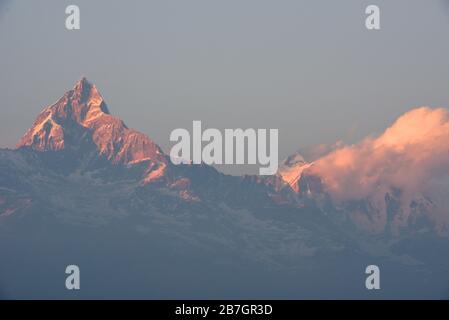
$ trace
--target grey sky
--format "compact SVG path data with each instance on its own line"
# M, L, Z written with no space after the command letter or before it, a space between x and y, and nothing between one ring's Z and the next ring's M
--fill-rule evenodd
M57 99L83 75L96 84L105 98L112 113L120 117L130 126L147 134L168 153L170 132L177 127L191 128L193 120L202 120L204 126L220 128L280 128L280 158L304 146L320 143L329 143L339 139L354 142L368 134L379 132L403 112L420 105L449 107L449 6L446 0L350 0L334 1L264 0L114 1L106 0L0 1L0 147L12 147L42 109ZM371 32L364 27L364 10L369 3L381 6L381 31ZM65 6L76 3L81 8L81 31L65 30Z

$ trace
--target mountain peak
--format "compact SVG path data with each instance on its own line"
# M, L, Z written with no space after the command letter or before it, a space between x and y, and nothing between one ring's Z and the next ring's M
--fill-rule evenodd
M80 80L78 80L78 81L75 85L74 89L76 90L84 87L90 86L92 85L87 79L85 76L82 76Z
M299 184L303 171L310 167L313 163L308 163L300 153L296 152L283 161L278 171L278 175L288 184L292 187L292 189L298 192L300 191Z
M82 104L86 104L87 109L100 109L101 112L108 114L110 113L105 103L103 98L95 85L88 81L86 77L82 77L75 85L73 89L65 94L72 94L74 98Z
M87 83L87 84L91 84L88 80L86 76L82 76L80 80L77 80L79 81L75 84L77 85Z
M68 91L54 104L44 109L36 119L33 125L22 138L16 147L29 147L39 152L56 151L78 147L85 142L86 136L89 141L94 143L100 156L105 157L112 162L127 164L145 161L164 162L165 159L161 150L156 144L143 134L127 127L122 120L111 115L105 102L95 85L84 77L75 84L73 89Z
M98 96L99 95L98 90L97 90L95 85L88 81L86 77L82 77L75 85L73 88L74 93L79 95L85 100L91 95L91 91L97 91L95 92Z

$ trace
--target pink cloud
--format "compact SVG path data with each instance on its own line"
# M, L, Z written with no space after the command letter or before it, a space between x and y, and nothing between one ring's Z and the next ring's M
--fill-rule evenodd
M409 204L415 199L427 197L435 204L435 209L431 218L448 226L449 217L449 113L446 108L433 109L426 107L421 107L410 111L401 116L394 124L377 137L369 137L355 145L343 146L316 160L307 172L320 176L326 189L337 203L347 200L353 200L369 198L381 210L385 211L385 194L394 188L402 191L401 199L404 209L401 217L397 217L398 221L406 221L410 212ZM380 222L385 223L385 212L379 216Z

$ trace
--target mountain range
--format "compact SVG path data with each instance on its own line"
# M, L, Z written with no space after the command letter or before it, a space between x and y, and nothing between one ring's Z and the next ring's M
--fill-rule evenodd
M448 251L449 205L446 200L449 191L446 170L449 164L449 117L446 109L417 108L403 115L381 135L368 138L354 145L319 146L298 152L287 158L274 176L232 176L221 173L211 166L190 164L175 165L156 143L111 114L107 105L95 85L83 78L56 102L42 111L14 149L0 149L0 253L3 258L0 268L0 295L10 298L74 297L60 285L60 271L69 263L80 264L88 289L77 292L75 297L201 298L250 297L272 298L325 297L371 297L364 287L364 267L374 263L385 268L386 289L374 297L448 297L449 263L444 254Z

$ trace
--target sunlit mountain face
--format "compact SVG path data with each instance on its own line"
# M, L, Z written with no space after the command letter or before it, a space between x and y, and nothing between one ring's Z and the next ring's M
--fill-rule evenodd
M61 151L84 154L93 151L93 160L102 159L112 164L131 165L146 162L149 173L158 167L160 172L166 165L166 158L159 147L147 137L141 133L128 128L123 121L111 115L105 102L96 87L83 78L69 91L53 105L43 110L33 125L18 143L17 148L28 148L41 152L56 152Z
M112 115L96 86L83 78L54 104L44 109L13 150L0 149L0 255L0 296L7 298L63 298L69 295L61 282L66 264L77 264L82 268L84 289L76 294L85 298L365 298L371 296L364 287L365 267L373 263L382 267L385 287L375 296L389 298L430 297L449 297L449 261L445 258L449 245L447 234L449 211L448 195L449 133L448 111L444 109L418 108L403 115L379 136L368 138L354 145L319 146L306 152L300 151L287 158L274 176L228 176L207 165L174 165L157 144ZM37 271L31 276L24 276L30 269Z

